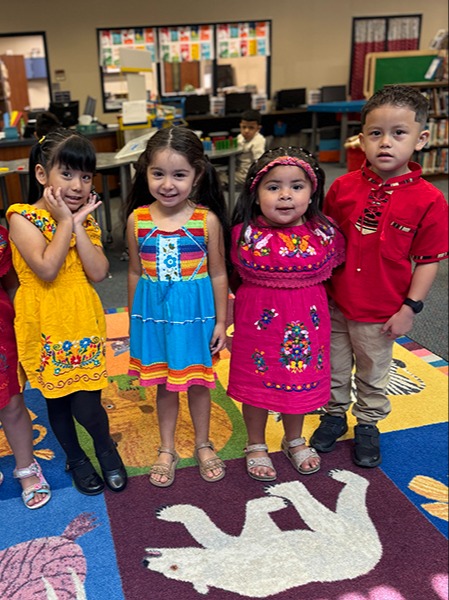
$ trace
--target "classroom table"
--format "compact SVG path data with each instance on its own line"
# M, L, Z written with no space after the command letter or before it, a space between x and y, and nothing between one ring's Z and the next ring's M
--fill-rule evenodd
M354 100L350 101L346 101L324 102L311 105L308 105L307 110L312 112L312 133L311 148L314 153L317 143L318 123L318 113L330 113L341 114L340 135L340 166L346 166L346 155L345 144L348 134L348 113L360 113L367 100Z

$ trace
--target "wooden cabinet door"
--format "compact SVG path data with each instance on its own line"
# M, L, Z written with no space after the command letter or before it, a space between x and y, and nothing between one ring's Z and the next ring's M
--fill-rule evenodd
M11 90L10 102L11 106L11 110L26 111L29 109L29 96L24 57L20 55L2 55L0 57L8 71L8 78Z

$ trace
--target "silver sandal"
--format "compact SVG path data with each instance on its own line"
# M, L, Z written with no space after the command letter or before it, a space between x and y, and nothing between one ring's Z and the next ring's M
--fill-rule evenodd
M199 453L198 451L204 448L208 448L215 452L215 449L213 444L210 440L195 447L194 455L199 467L200 475L205 481L210 482L215 482L221 480L225 475L226 465L218 456L212 457L203 461L199 457ZM210 477L206 473L212 471L215 469L219 469L222 471L217 475Z
M39 479L39 482L25 488L22 492L22 498L23 502L28 509L33 510L43 506L51 499L51 492L50 487L43 474L40 465L34 460L28 467L20 468L15 468L13 472L13 477L20 480L35 476ZM38 502L32 505L27 503L34 498L36 494L44 494L43 498Z
M309 458L314 457L320 458L318 454L314 448L308 447L295 453L291 452L290 449L307 444L305 438L299 438L289 441L288 442L284 436L282 440L281 447L282 451L286 456L297 471L304 475L315 473L320 469L320 464L317 465L308 469L304 469L301 465Z
M247 474L252 478L259 481L272 481L277 478L277 474L275 470L272 462L269 456L264 457L248 458L248 454L255 452L268 452L268 448L266 444L254 444L247 446L244 450L246 457L246 464ZM275 471L275 475L256 475L250 470L258 467L264 467L272 469Z

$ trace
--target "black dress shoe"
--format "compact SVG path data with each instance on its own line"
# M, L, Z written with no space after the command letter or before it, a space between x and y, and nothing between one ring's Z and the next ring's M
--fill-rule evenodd
M105 483L110 490L114 492L119 492L125 489L128 479L126 470L121 458L116 448L115 442L112 442L112 446L110 450L97 455L100 465Z
M89 459L86 457L74 462L68 462L66 466L66 470L71 473L71 474L75 488L81 493L90 496L97 495L103 492L104 488L104 483L103 481L94 468Z

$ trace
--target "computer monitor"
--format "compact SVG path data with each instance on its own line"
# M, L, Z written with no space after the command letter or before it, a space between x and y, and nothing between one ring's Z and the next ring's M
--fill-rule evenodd
M87 96L87 97L83 113L85 115L90 115L93 119L95 115L96 105L97 100L91 97L92 96Z
M306 105L306 88L297 88L293 89L278 90L276 98L276 110L281 110L291 108L298 108Z
M241 93L233 93L225 94L225 115L236 114L241 114L246 110L251 109L252 105L252 94L248 92Z
M210 113L210 96L207 94L196 94L192 95L187 95L185 98L185 102L184 107L185 115L205 115Z
M330 102L345 101L347 100L346 87L345 85L338 85L334 86L321 86L321 102Z
M78 124L79 112L79 101L72 101L68 102L50 102L49 108L48 110L56 116L64 127L70 127Z

